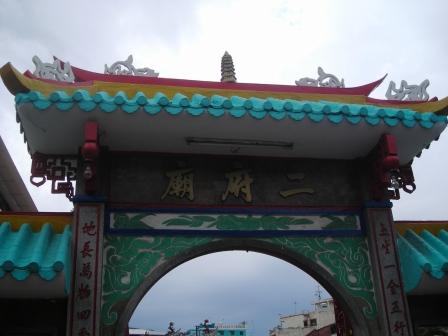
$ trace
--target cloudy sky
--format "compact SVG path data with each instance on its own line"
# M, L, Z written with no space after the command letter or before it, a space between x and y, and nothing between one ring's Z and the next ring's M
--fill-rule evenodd
M16 1L0 0L0 65L10 61L20 70L33 69L32 56L37 55L45 62L55 55L81 68L102 72L106 64L125 59L132 53L136 67L152 67L163 77L209 80L220 80L220 58L226 49L233 57L239 82L290 84L302 77L315 77L318 65L344 79L347 86L357 86L377 79L388 73L387 81L373 93L374 97L383 98L389 80L399 81L403 79L416 84L427 78L432 82L428 90L430 95L442 98L448 95L448 39L447 2L443 0L419 1L281 1L223 1L206 0L162 1ZM151 290L135 314L132 323L139 326L164 330L169 320L179 321L178 326L185 329L204 318L228 322L250 321L253 335L266 335L266 331L277 323L279 313L294 312L294 301L298 311L308 307L313 298L314 284L303 273L283 262L254 253L234 253L207 256L187 263L170 273ZM448 147L448 137L444 135L413 164L417 187L415 194L405 195L394 206L395 219L448 219L444 194L448 187L448 162L445 152ZM61 195L49 195L50 185L38 188L28 185L30 161L16 122L12 95L0 83L0 134L8 148L40 211L67 211L73 207Z

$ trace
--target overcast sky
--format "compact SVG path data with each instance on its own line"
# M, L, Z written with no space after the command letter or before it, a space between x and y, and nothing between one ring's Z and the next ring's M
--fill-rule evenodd
M448 40L447 1L279 1L125 1L0 1L0 65L9 61L20 70L33 69L32 56L37 55L44 61L50 61L53 54L81 68L102 72L106 64L125 59L132 53L136 67L152 67L163 77L205 80L220 80L220 58L226 49L233 57L239 82L290 84L302 77L315 77L318 66L345 79L346 86L356 86L373 81L388 73L385 83L374 92L373 97L383 98L390 80L419 84L426 78L430 79L429 94L441 98L448 96ZM314 284L303 273L283 262L253 253L227 253L208 256L186 263L169 274L153 288L132 320L135 325L157 329L165 329L169 320L179 321L178 326L186 329L204 318L234 322L246 320L252 323L252 334L262 336L277 323L279 313L292 313L296 300L298 310L307 308L313 297ZM405 195L394 206L395 219L448 219L445 196L448 185L447 135L442 135L413 165L418 190L412 196ZM0 133L39 210L44 211L68 211L73 207L62 195L49 195L50 185L35 188L29 184L30 159L15 119L13 96L0 83ZM217 265L224 265L228 270L216 269Z

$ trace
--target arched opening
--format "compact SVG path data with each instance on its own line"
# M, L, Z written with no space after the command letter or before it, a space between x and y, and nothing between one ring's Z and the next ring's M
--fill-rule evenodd
M363 314L357 299L349 294L343 286L335 280L333 276L325 269L320 265L311 259L299 254L293 252L288 248L268 242L256 239L244 238L232 238L230 239L222 239L213 241L200 246L194 247L171 258L155 267L140 285L124 307L120 314L115 333L117 335L124 335L128 327L128 324L136 308L147 292L166 274L180 265L192 259L212 253L235 250L256 252L272 256L287 262L297 267L307 273L324 287L328 292L338 303L345 312L351 323L355 335L362 336L373 335L371 324Z
M151 329L157 331L166 332L170 321L175 322L175 329L185 331L192 329L206 319L220 326L240 324L244 320L244 335L250 336L259 335L267 336L272 328L274 335L285 335L284 330L273 330L279 325L283 324L283 328L291 328L293 323L300 322L297 314L315 309L312 303L319 301L326 303L330 296L312 277L296 267L280 259L263 254L249 251L225 251L206 255L190 260L175 268L158 281L144 297L137 307L130 321L130 327ZM319 329L335 315L331 304L325 309L319 309L305 321L306 327L302 323L301 330ZM231 335L230 331L221 330L216 336ZM233 336L237 336L242 332L234 329ZM317 325L310 325L315 321Z

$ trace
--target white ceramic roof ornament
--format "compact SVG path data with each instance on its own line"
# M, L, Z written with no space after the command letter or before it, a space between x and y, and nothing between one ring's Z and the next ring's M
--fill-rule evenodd
M425 79L420 85L408 85L407 81L402 80L399 89L396 88L396 83L393 81L390 82L386 93L386 97L388 100L423 101L428 101L429 96L426 90L430 83L429 79Z
M302 78L297 81L295 81L296 85L301 86L329 87L336 88L344 88L345 86L344 79L339 80L335 75L326 73L325 72L321 67L318 67L318 73L319 77L316 79L311 78L307 77Z
M54 80L64 82L74 82L75 78L70 64L67 62L63 64L60 60L55 59L52 63L46 63L41 61L39 57L35 55L32 60L36 67L35 72L34 70L33 75L39 78L46 79Z
M158 77L159 73L157 73L152 69L146 67L144 68L135 68L132 63L133 63L133 56L129 55L125 61L118 61L113 63L109 68L106 63L105 67L104 74L121 75L139 76L152 77Z

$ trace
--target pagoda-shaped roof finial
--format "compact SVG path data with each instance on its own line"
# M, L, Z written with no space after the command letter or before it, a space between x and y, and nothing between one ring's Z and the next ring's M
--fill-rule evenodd
M235 69L233 63L232 57L226 50L221 61L221 82L226 82L235 83L236 81Z

